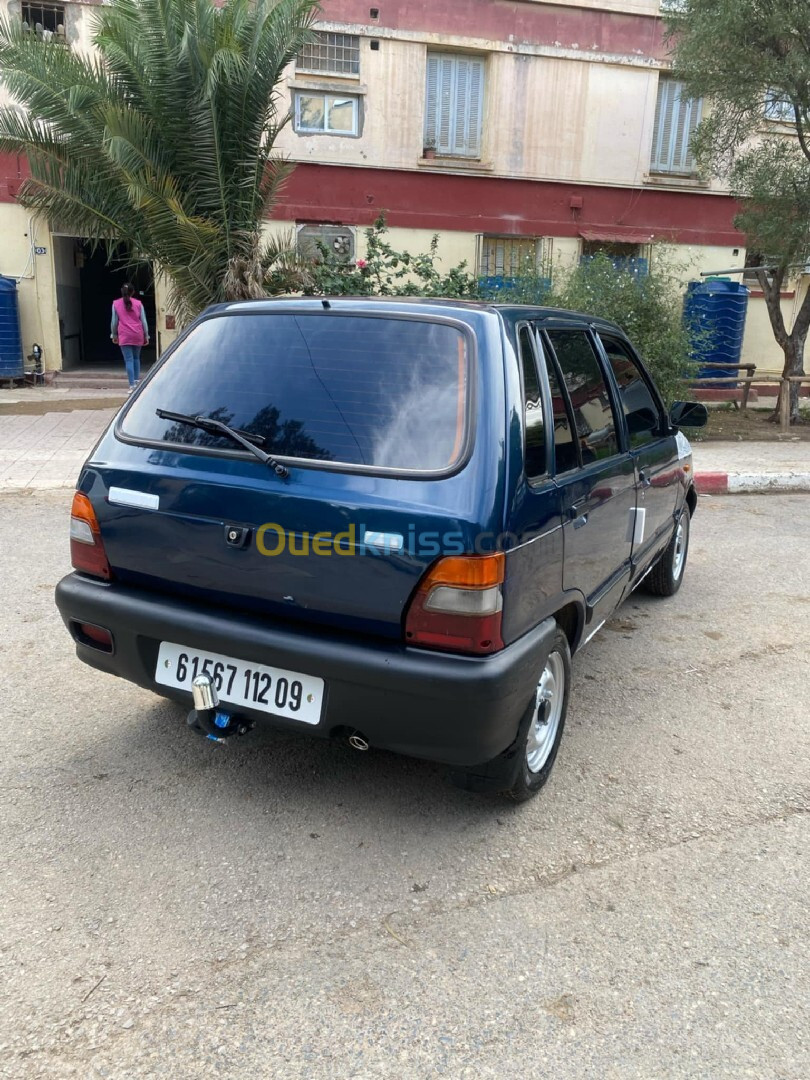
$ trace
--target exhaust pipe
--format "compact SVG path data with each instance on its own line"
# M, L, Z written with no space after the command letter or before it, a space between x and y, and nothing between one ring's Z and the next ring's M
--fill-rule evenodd
M356 731L348 737L348 742L350 746L359 751L367 751L369 748L369 742L358 732Z

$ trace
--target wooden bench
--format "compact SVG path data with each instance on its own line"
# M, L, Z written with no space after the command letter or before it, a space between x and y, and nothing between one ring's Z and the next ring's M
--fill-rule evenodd
M705 385L710 382L713 386L718 383L729 384L729 389L740 389L739 402L736 398L732 399L736 409L741 407L744 412L748 406L751 387L755 380L756 365L751 363L734 364L730 363L707 362L700 364L701 371L707 369L727 372L736 371L746 371L746 377L734 376L702 378L693 380L690 385L694 389L712 389Z

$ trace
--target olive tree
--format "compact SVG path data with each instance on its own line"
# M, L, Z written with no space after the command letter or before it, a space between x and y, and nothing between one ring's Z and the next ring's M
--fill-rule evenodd
M810 290L806 295L789 329L780 304L780 293L792 273L810 258L810 4L805 0L684 0L669 15L669 41L672 47L674 72L690 96L706 98L709 109L697 132L693 149L703 169L730 181L731 191L741 205L735 224L746 235L749 248L763 254L763 266L757 271L775 339L784 353L783 376L803 374L804 349L810 323ZM797 384L791 390L791 422L799 422Z

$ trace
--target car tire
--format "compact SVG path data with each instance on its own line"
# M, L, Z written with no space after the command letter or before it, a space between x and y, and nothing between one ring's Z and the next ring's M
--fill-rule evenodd
M684 505L669 544L644 580L645 589L654 596L669 597L675 595L681 586L684 576L688 552L690 527L690 514L688 508Z
M517 774L513 784L505 793L513 801L524 802L534 797L547 782L555 762L563 732L569 700L571 679L571 657L568 637L558 626L553 639L550 651L532 699L519 729L519 762Z

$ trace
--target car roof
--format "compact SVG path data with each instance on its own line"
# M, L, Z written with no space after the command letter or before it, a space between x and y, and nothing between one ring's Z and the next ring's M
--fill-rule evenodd
M369 296L285 296L223 303L207 308L205 314L252 311L258 314L282 311L295 312L325 310L367 312L370 308L393 313L407 313L455 315L462 316L466 313L494 313L510 324L529 319L559 323L586 324L624 334L618 324L591 314L546 306L412 296L390 298Z

